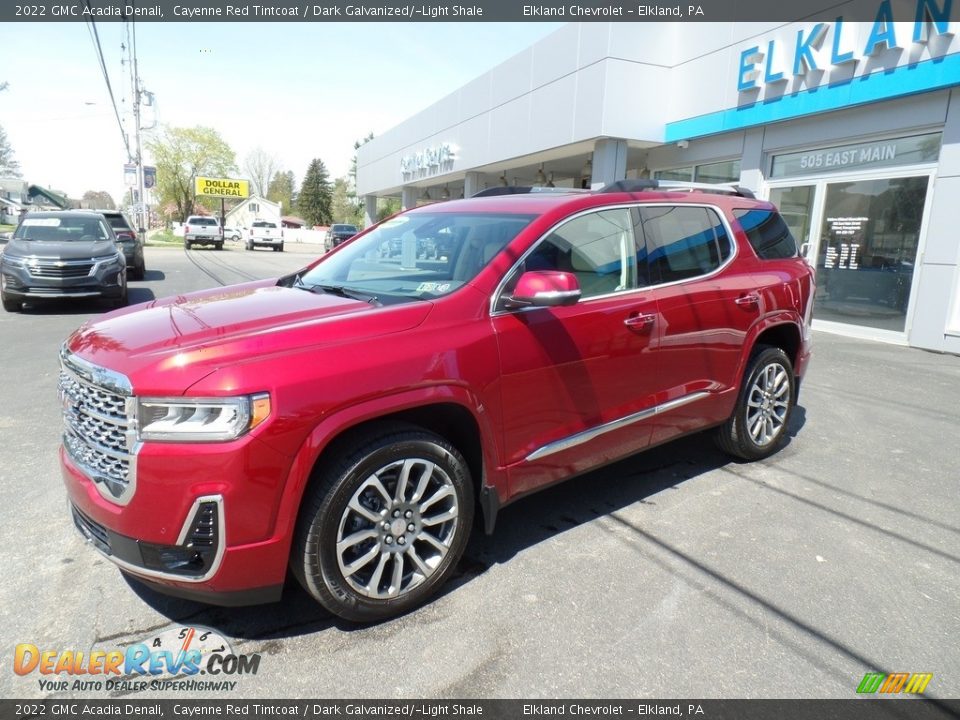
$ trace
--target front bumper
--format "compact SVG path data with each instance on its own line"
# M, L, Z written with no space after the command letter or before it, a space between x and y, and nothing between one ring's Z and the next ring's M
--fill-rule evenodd
M286 576L291 538L276 532L276 515L290 461L260 441L248 435L232 443L184 445L145 443L136 457L137 488L124 506L105 498L61 446L61 469L75 524L87 541L125 572L146 582L162 593L218 604L249 604L277 600ZM196 530L202 510L207 527L203 528L212 544L202 546Z
M5 262L0 265L0 285L5 295L25 300L49 298L94 297L119 298L123 296L126 280L126 266L118 262L102 263L93 264L86 274L78 276L55 277L49 276L37 277L26 267L17 267Z

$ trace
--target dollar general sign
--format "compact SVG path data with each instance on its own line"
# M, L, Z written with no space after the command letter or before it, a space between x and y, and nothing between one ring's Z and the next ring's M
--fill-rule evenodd
M195 181L195 189L197 195L201 195L225 198L245 198L249 197L249 182L246 180L223 178L215 178L197 177Z

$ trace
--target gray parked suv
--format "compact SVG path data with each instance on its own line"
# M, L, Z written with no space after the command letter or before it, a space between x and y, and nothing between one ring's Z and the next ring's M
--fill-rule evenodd
M9 312L19 311L24 301L73 297L99 297L114 300L119 307L127 303L127 284L125 256L118 246L115 233L102 215L85 211L31 212L22 220L0 256L0 295L4 309Z
M143 280L146 274L144 244L141 236L146 231L141 230L141 235L134 231L133 226L125 215L120 210L93 210L92 212L102 214L115 233L118 245L125 257L129 277L134 280Z

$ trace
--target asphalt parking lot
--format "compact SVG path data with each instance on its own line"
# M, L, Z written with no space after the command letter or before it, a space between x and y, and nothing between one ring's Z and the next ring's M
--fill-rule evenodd
M757 464L733 464L703 435L686 438L520 501L502 512L493 538L474 537L454 581L433 603L404 617L374 626L353 626L326 616L296 585L289 586L280 604L229 610L169 599L124 579L113 565L84 544L68 517L57 462L60 420L56 389L57 348L74 327L103 310L94 304L66 303L1 315L0 496L6 541L2 550L6 581L0 586L2 697L167 697L165 693L43 691L36 673L21 678L8 669L18 642L58 651L127 646L186 624L212 627L228 638L237 652L262 654L259 673L239 678L229 698L546 697L682 698L687 697L852 697L865 672L933 672L927 696L960 697L960 442L960 358L815 333L815 353L785 449ZM292 246L284 253L149 248L147 280L130 285L131 302L290 271L306 263L318 249Z

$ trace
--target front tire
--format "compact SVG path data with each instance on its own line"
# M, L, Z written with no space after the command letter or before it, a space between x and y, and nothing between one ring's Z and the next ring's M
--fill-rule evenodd
M2 306L6 312L20 312L22 309L22 302L6 295L2 295Z
M327 466L320 469L304 501L295 537L291 566L303 586L324 608L350 621L371 622L393 617L422 604L449 578L464 550L473 523L474 501L471 476L463 456L442 437L408 426L387 426L339 451Z
M754 352L748 365L733 414L718 430L717 443L723 451L737 458L750 461L764 458L773 454L782 446L787 434L787 428L795 401L795 378L792 363L784 351L779 347L759 346Z

